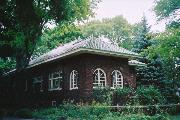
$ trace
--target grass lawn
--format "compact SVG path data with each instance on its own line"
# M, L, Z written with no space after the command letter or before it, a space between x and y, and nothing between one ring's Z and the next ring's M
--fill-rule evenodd
M178 115L172 115L170 118L170 120L180 120L180 114Z

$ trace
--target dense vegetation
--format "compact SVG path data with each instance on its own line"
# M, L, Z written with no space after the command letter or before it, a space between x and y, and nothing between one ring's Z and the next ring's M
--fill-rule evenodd
M156 1L156 5L154 6L154 10L159 20L168 19L166 29L164 32L158 33L152 33L144 15L141 22L133 25L129 24L126 19L122 16L106 19L93 21L78 25L79 22L87 18L93 14L93 9L99 0L76 0L72 2L69 0L43 0L39 2L36 0L29 0L25 2L21 0L3 0L0 9L0 76L4 73L15 68L20 70L26 67L30 59L33 59L51 50L60 45L71 41L79 37L84 38L94 35L95 37L104 36L110 38L112 42L117 44L120 46L141 54L142 58L138 60L147 64L147 67L140 67L136 69L137 75L137 85L139 86L136 90L129 88L110 90L109 88L105 89L100 89L94 90L93 94L95 102L105 102L105 105L113 104L112 100L114 96L120 100L126 101L125 105L155 105L176 103L180 103L180 98L175 94L178 88L180 88L180 33L180 19L178 16L178 12L180 8L180 0L160 0ZM158 119L163 120L169 119L161 115L161 109L152 107L149 107L148 113L152 113L154 116L145 115L148 112L141 109L139 111L135 109L133 110L128 109L122 113L113 112L109 109L99 107L101 105L84 106L78 107L71 104L65 104L67 107L59 106L61 107L47 109L34 112L33 116L40 117L44 117L50 119L55 119L60 117L64 117L70 119L118 119L120 118L126 120L132 119L145 120L154 120ZM56 23L56 27L51 29L46 28L46 23L50 22ZM9 82L0 81L0 89L5 88L4 84ZM175 108L169 108L162 112L172 112ZM24 17L26 13L26 18Z
M167 115L162 115L158 114L153 116L146 115L142 113L130 114L132 113L126 114L127 113L114 112L109 108L101 107L101 105L95 105L87 106L89 105L79 106L75 106L71 104L72 105L68 105L60 106L56 108L51 108L47 109L39 110L35 112L34 112L33 116L37 117L38 118L44 118L49 120L66 119L71 120L78 119L83 120L81 119L92 120L170 120Z
M61 118L68 119L81 119L92 120L90 119L97 120L101 119L106 120L119 120L117 119L124 120L169 120L169 115L164 113L166 113L172 111L170 107L165 109L157 106L148 106L145 108L135 107L131 107L131 106L152 105L156 105L163 104L164 100L163 96L161 94L158 89L157 89L152 86L148 87L150 88L140 87L135 91L133 89L126 87L123 89L109 90L108 88L102 89L98 89L94 90L94 97L96 101L94 101L91 103L86 104L82 103L78 104L68 103L67 102L62 105L59 106L54 108L40 109L34 111L32 116L36 118L42 118L50 120L56 120ZM125 103L123 104L127 106L126 108L115 108L108 106L112 104L112 96L117 96L119 97L119 101ZM130 95L132 95L133 93L134 97L130 98L129 94Z
M94 0L90 1L90 0L38 0L3 0L1 1L0 10L0 34L1 32L0 41L0 56L5 57L11 57L15 59L16 61L16 68L17 70L21 70L27 66L32 55L34 51L36 44L39 40L43 30L46 28L46 23L54 22L55 23L60 25L65 22L67 22L72 25L74 21L79 21L83 20L87 18L93 14L93 9L98 1Z

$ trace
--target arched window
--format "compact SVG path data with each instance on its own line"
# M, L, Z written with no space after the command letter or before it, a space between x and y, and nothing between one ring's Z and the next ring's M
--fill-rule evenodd
M106 85L106 73L104 72L105 71L99 68L97 68L94 72L94 77L93 88L98 87L105 87Z
M73 70L70 74L70 90L74 89L78 89L78 84L77 86L78 78L78 72L75 70Z
M112 75L112 88L117 88L115 87L123 88L123 76L121 72L117 70L114 70L111 75Z

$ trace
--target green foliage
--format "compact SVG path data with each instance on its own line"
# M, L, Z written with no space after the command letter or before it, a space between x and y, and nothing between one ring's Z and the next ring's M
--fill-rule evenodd
M92 9L95 7L98 0L58 0L26 0L28 1L20 0L2 0L0 10L0 24L0 34L1 32L0 39L0 49L4 52L0 52L0 56L8 57L12 57L12 56L16 58L16 67L19 71L20 70L26 67L35 48L36 44L40 37L44 28L45 28L45 24L49 22L53 22L61 25L62 23L67 22L72 23L75 21L80 21L88 18L88 17L92 16L93 12ZM7 52L9 49L11 52Z
M156 6L154 8L155 13L156 11L157 17L158 15L161 19L165 17L170 17L168 16L172 15L172 13L176 10L180 9L180 0L159 0L157 1L156 2Z
M161 58L160 57L156 55L157 56L155 56L149 61L148 62L146 67L138 67L136 68L137 74L137 84L138 86L143 85L153 85L161 87L160 86L163 84L159 82L161 82L165 79L164 74L163 62Z
M121 116L117 116L112 114L109 115L108 113L108 116L104 119L102 120L168 120L170 119L166 117L168 116L159 114L152 116L150 116L142 114L121 114Z
M36 48L32 56L32 58L35 58L43 54L48 52L53 49L61 45L62 44L66 43L78 38L78 37L82 37L82 34L79 28L73 24L70 24L66 22L67 23L64 23L52 29L48 29L44 31L41 37L40 42L39 40L36 46Z
M110 42L114 42L119 44L118 45L123 47L126 48L131 49L132 47L132 30L131 32L132 27L125 18L122 17L124 16L117 16L111 19L104 19L101 21L97 21L99 20L92 21L86 24L81 26L82 32L84 37L92 36L92 35L96 37L102 36L102 35L107 37L113 41Z
M127 96L133 93L133 89L129 87L124 87L123 89L120 88L116 88L115 91L116 95L121 96L119 97Z
M151 58L156 54L158 54L164 62L163 66L165 70L165 73L166 79L172 80L174 82L172 83L177 85L179 83L180 75L180 70L178 66L179 66L180 50L179 51L180 45L179 39L180 35L180 30L178 29L167 29L166 31L160 34L156 37L156 44L150 47L149 48L146 52L147 54L148 52L148 57Z
M21 118L32 118L32 111L28 109L24 108L25 109L21 109L15 112L15 116Z
M105 115L108 114L109 114L110 110L107 108L100 107L99 105L85 106L87 105L83 106L78 106L71 104L65 104L56 108L52 108L43 110L37 111L34 112L33 116L39 118L44 118L50 120L56 120L63 117L63 118L72 119L83 119L92 120L92 119L96 120L104 118Z
M0 58L0 76L4 73L10 71L10 70L15 68L15 60L10 58Z
M164 98L161 94L161 93L158 89L153 86L144 87L142 86L140 87L138 87L136 91L136 95L138 96L136 96L141 106L142 105L154 105L161 104L165 103L165 99Z
M158 106L156 107L155 105L160 105L165 104L165 100L163 96L162 96L160 91L156 88L152 86L146 87L142 86L137 88L133 95L135 96L129 97L129 98L126 102L126 106L130 106L125 108L122 111L122 112L128 114L126 113L131 113L135 114L142 113L149 115L154 115L158 113L158 114L162 112L163 111L164 113L163 108L158 107ZM132 107L134 106L140 106L138 107ZM144 107L139 107L142 106ZM153 105L155 106L152 106Z
M143 113L139 114L132 114L130 113L126 114L118 112L111 111L109 108L104 107L100 104L96 105L90 105L92 106L87 105L81 106L76 106L72 104L65 104L56 108L49 108L47 109L37 110L33 112L33 116L36 118L41 118L51 120L56 120L62 118L71 120L72 119L78 119L95 120L132 120L169 120L167 116L168 115L158 114L157 114L153 116L144 115Z
M133 48L132 50L135 52L139 53L143 51L144 49L148 49L146 48L151 45L150 41L149 40L148 35L150 28L147 23L146 17L144 16L143 15L142 21L134 27L138 27L134 29L136 30L134 34L135 34Z
M93 91L93 99L97 102L101 103L105 103L109 105L111 105L112 101L112 99L113 91L108 87L104 88L94 88Z

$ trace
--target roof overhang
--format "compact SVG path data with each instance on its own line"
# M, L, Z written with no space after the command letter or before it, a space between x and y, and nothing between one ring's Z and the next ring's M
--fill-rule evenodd
M131 66L136 66L141 67L148 66L144 63L140 62L136 60L131 60L127 62L129 63L128 64Z
M110 56L116 57L127 58L131 59L136 58L140 58L140 56L138 55L130 54L115 52L102 50L96 49L80 48L77 49L69 52L64 53L60 55L54 56L52 58L38 62L34 64L30 64L27 68L31 68L41 64L46 63L57 60L72 56L74 56L86 53L95 54L97 55Z

